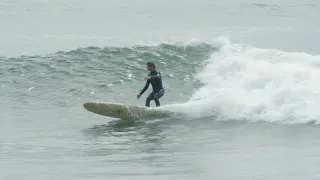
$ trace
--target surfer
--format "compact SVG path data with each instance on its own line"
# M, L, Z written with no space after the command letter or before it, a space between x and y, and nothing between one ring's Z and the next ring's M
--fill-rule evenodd
M164 89L162 83L162 78L160 72L158 73L155 69L155 64L152 62L148 62L147 64L147 68L150 72L151 73L147 75L149 76L145 78L146 82L145 86L137 96L137 99L139 99L142 94L148 89L150 83L151 83L153 90L149 95L146 100L145 106L148 107L150 107L150 101L153 100L155 101L157 107L161 106L160 105L159 99L164 95Z

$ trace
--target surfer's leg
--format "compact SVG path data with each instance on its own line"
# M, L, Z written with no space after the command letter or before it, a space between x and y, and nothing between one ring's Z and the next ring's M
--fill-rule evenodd
M160 104L159 99L155 97L154 100L157 108L158 106L159 108Z
M164 95L164 91L162 88L156 95L155 93L154 100L155 102L157 107L161 106L160 105L160 103L159 99Z
M153 99L154 93L150 93L146 100L145 106L148 107L150 107L150 101Z
M145 105L146 107L150 107L150 99L151 98L147 97Z

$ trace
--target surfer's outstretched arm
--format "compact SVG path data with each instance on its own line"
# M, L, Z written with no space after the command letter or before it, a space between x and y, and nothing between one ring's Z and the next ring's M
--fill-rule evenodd
M148 89L150 82L151 81L147 81L143 89L141 90L140 95L141 95Z
M138 95L137 98L138 98L148 89L150 82L148 79L144 87Z

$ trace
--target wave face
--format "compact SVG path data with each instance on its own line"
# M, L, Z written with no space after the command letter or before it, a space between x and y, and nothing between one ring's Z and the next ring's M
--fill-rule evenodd
M4 75L0 80L2 85L1 89L2 93L8 101L15 102L24 106L28 106L33 105L42 107L67 106L74 106L87 101L115 101L125 103L145 104L144 102L136 101L135 97L141 90L145 84L144 77L149 73L146 69L146 64L149 60L155 62L157 70L161 72L164 80L164 84L167 93L164 102L188 100L186 99L191 95L194 85L193 78L199 63L203 62L216 49L212 46L204 43L192 43L188 44L162 44L154 46L110 47L101 48L97 47L93 47L81 48L65 52L58 52L43 56L22 56L14 58L10 58L2 57L0 61L2 65L0 71ZM151 90L151 85L149 89L146 93Z

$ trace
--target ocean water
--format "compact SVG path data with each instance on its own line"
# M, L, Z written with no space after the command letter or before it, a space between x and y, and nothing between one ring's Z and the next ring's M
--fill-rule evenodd
M204 0L148 1L144 0L132 1L33 0L17 1L2 0L0 4L0 97L0 179L10 180L31 179L182 179L261 180L268 179L283 180L320 179L320 147L319 138L320 110L320 52L319 33L320 3L314 0L294 1L239 0L215 1ZM121 120L98 115L87 111L83 107L83 103L91 101L117 102L126 104L143 105L151 86L139 100L135 98L145 84L144 78L147 74L146 61L153 61L162 75L166 93L161 99L162 108L171 110L181 115L161 119Z

